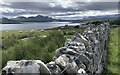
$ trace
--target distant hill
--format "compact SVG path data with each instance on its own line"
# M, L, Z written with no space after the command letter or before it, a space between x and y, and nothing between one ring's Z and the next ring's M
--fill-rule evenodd
M107 15L95 16L90 16L85 18L85 19L89 19L102 20L106 20L115 19L119 18L117 17L120 16L120 14L116 14L112 15Z
M27 18L22 16L15 18L12 19L15 20L22 22L50 22L56 20L51 17L39 15L38 15L34 17L29 17Z
M20 16L16 18L12 18L10 19L6 18L2 18L2 21L1 19L0 23L7 24L17 24L25 22L54 22L52 21L61 22L69 22L78 23L91 20L104 20L102 21L106 20L117 19L118 17L119 15L120 17L120 14L116 14L114 15L110 15L96 16L90 16L86 17L83 19L71 20L57 19L51 18L53 17L39 15L32 17L26 17Z
M18 21L9 19L4 17L5 18L1 18L0 20L0 24L20 24L20 22Z
M67 20L59 19L55 19L51 17L39 15L32 17L27 17L29 18L22 16L20 16L16 18L12 18L12 20L15 20L21 22L51 22L55 21L60 22L82 22L84 20L78 20L80 19L76 20Z

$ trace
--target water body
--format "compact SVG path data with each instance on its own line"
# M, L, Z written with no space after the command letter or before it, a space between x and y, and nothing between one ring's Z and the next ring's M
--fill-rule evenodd
M30 23L16 24L0 24L0 30L30 30L34 29L32 30L41 29L47 29L61 26L65 26L66 24L71 25L80 25L80 23L76 23L64 22L41 22L37 23L31 22L32 23L28 22Z

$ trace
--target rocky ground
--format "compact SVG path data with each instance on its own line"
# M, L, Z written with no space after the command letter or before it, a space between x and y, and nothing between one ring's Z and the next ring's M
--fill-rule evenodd
M4 74L13 73L39 73L51 75L84 75L96 75L102 73L103 69L104 71L106 67L106 54L108 38L109 30L109 25L108 23L104 23L94 28L90 28L90 27L86 29L83 33L80 33L76 34L66 41L64 47L58 48L55 53L55 56L53 57L53 61L50 62L45 65L46 64L39 65L44 62L33 60L29 60L13 61L9 61L5 67L3 68L3 72ZM33 69L34 67L38 67L34 69L35 71L30 71L32 67ZM44 66L44 68L41 68L41 66ZM41 73L43 72L48 72L46 73ZM36 72L36 70L37 70L39 71ZM12 65L10 64L13 63ZM39 70L37 69L40 68Z

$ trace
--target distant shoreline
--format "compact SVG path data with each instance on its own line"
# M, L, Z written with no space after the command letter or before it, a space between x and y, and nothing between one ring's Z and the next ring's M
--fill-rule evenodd
M27 22L23 24L0 24L2 28L1 27L0 31L11 30L38 30L45 29L43 30L50 29L56 29L63 28L63 29L67 27L67 28L72 28L77 25L81 25L81 23L77 23L65 22L36 22L38 23L34 22L36 23L32 22L32 23ZM69 26L67 26L67 25L68 25Z

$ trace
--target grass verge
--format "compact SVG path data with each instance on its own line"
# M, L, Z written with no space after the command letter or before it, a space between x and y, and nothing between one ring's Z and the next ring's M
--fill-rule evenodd
M108 54L107 58L108 56L108 60L107 64L108 62L107 66L108 74L111 75L116 75L120 74L119 71L120 71L119 66L120 68L120 61L119 60L120 52L118 46L119 48L119 43L120 43L119 39L120 35L119 36L120 33L117 32L120 30L120 27L116 27L118 28L111 28L109 37L108 50L107 56Z

